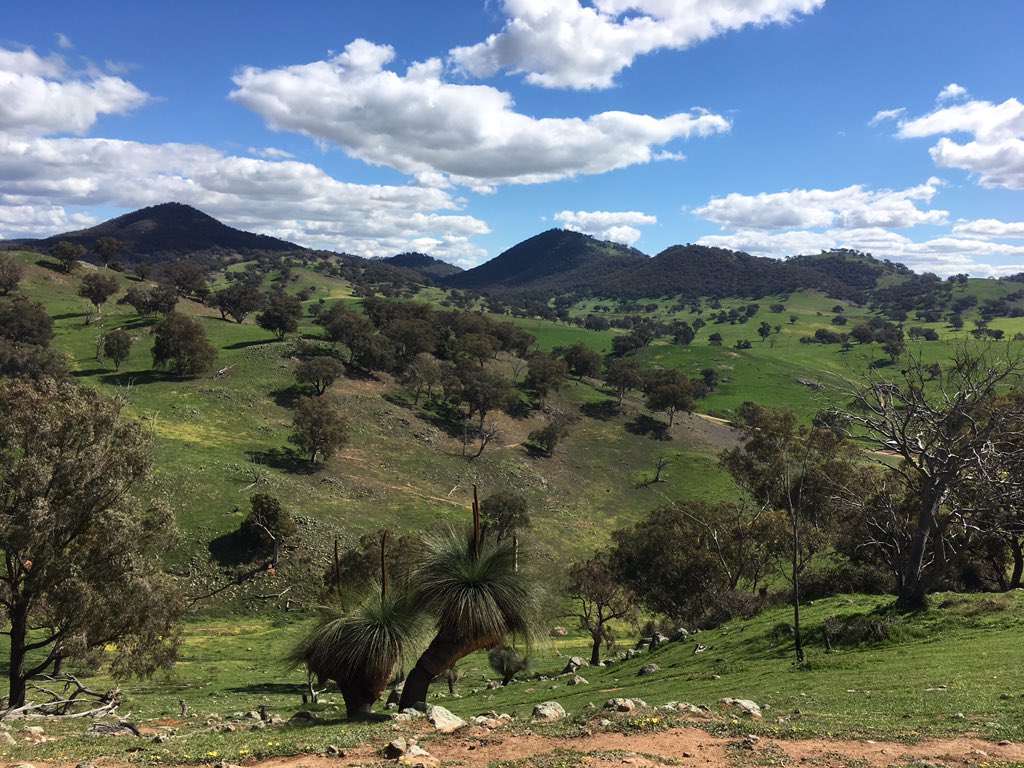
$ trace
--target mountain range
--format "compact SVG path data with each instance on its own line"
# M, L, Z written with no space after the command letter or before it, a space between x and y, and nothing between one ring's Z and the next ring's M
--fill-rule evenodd
M837 297L855 299L877 287L882 277L913 274L907 267L852 251L835 251L780 260L753 256L746 253L694 244L673 246L652 257L625 245L566 230L551 229L525 240L469 271L421 253L406 253L372 261L420 275L426 282L490 295L507 300L546 300L563 294L628 299L668 296L683 300L704 296L756 298L807 289L823 291ZM45 251L58 241L66 240L91 249L99 237L114 237L126 243L125 261L157 263L189 257L232 254L251 256L290 252L323 254L280 239L232 228L195 208L179 203L166 203L128 213L95 226L42 239L5 241L2 245Z

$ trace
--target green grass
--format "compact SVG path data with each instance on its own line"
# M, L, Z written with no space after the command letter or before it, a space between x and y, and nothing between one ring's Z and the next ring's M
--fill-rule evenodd
M827 737L907 740L968 733L996 740L1024 740L1024 674L1019 663L1019 638L1024 625L1024 594L936 596L931 612L903 618L888 642L826 652L819 639L821 625L828 616L887 617L890 598L859 596L832 598L806 606L803 614L808 660L802 667L793 664L791 642L775 643L775 627L790 620L789 608L774 609L750 621L733 621L723 627L604 668L583 668L587 684L569 688L559 675L569 654L587 655L585 638L573 634L534 651L535 676L494 691L485 687L494 677L482 652L461 661L460 698L448 698L443 683L434 683L430 699L466 718L488 710L513 714L519 730L527 726L534 703L558 700L571 718L549 726L529 725L531 730L554 734L577 734L600 718L611 717L618 729L636 733L680 723L680 718L664 711L641 710L632 718L607 714L600 706L611 697L637 697L654 708L673 701L709 706L712 714L694 722L716 733L754 733L788 738ZM149 681L123 683L127 698L121 710L145 727L176 729L166 743L80 736L87 723L42 724L60 739L37 746L0 747L0 760L77 760L141 746L129 759L141 762L209 762L325 751L328 745L349 746L368 740L382 744L391 738L388 724L351 724L345 721L339 693L330 690L316 707L302 706L303 673L282 668L279 659L313 622L308 616L191 621L180 663L171 672ZM267 730L214 733L212 716L252 723L236 716L262 706L285 721L300 709L315 710L324 720L312 725L279 725ZM738 720L716 705L724 697L752 698L764 708L764 721ZM115 683L102 676L86 679L93 688L109 689ZM184 697L195 717L180 721L178 700ZM655 662L661 670L648 677L637 677L641 666ZM696 641L709 649L694 655Z

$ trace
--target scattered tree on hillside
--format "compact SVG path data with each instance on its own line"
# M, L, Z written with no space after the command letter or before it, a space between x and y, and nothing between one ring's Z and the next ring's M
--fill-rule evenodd
M663 411L669 418L669 427L673 426L675 415L680 411L691 411L694 404L694 390L691 381L678 371L665 369L653 369L646 372L644 378L644 390L647 396L646 404L649 409L656 411Z
M86 250L83 246L66 241L60 241L50 248L50 254L60 262L62 268L65 272L70 273L75 269L79 260L85 255Z
M429 396L433 388L441 382L441 368L434 355L424 352L418 354L406 368L402 376L402 382L412 390L414 395L414 405L418 405L421 396L425 391Z
M851 422L865 432L869 442L880 450L893 451L901 457L901 463L886 470L913 502L913 532L907 544L897 608L917 611L927 606L927 597L949 570L962 544L964 529L975 525L979 494L989 509L1024 493L1024 473L1009 470L1020 466L1024 452L1024 398L999 396L1007 389L1019 391L1024 363L1021 353L1000 347L978 347L963 343L954 347L952 359L937 384L929 381L928 366L915 356L897 378L875 381L850 393L855 404L847 415ZM976 491L968 497L956 495L956 489L969 482Z
M97 272L92 272L83 277L78 291L78 295L90 301L98 311L101 305L117 292L119 288L118 282L114 277Z
M0 300L0 336L19 343L43 346L47 346L54 336L53 321L41 303L19 295L12 300Z
M256 318L257 324L262 328L276 334L278 340L283 340L287 334L297 330L302 314L302 305L299 299L283 292L277 292L270 296L264 309Z
M312 385L317 395L321 395L338 379L344 375L344 366L340 361L333 357L325 355L318 355L306 359L300 362L296 370L296 378L299 382Z
M547 395L552 391L557 391L564 383L568 375L568 367L564 361L546 352L538 351L532 354L528 361L528 370L525 382L527 386L537 394L538 403L542 408Z
M531 526L531 522L526 498L514 492L499 491L485 498L480 504L480 512L483 538L492 537L497 543L512 539L518 532Z
M271 565L276 568L279 564L281 547L299 531L291 515L276 497L268 494L258 493L250 497L250 512L240 526L240 533L262 551L269 551L271 555Z
M100 259L105 268L118 257L125 249L125 243L115 237L105 236L97 239L93 246L93 251Z
M621 407L625 393L630 390L640 390L644 384L639 363L633 359L614 358L608 362L607 371L605 377L605 381L615 392L618 398L618 406Z
M0 295L7 295L16 290L20 282L24 276L24 267L16 260L4 253L0 253Z
M126 293L117 303L121 305L129 305L141 316L147 316L155 314L167 315L174 311L178 301L178 294L172 286L159 285L148 289L137 286L130 287Z
M324 398L300 397L296 403L293 420L294 428L289 440L308 456L311 463L316 464L319 456L328 458L348 442L348 433L347 422L338 409Z
M719 332L715 332L709 335L708 339L711 346L721 346L723 342L723 337Z
M65 657L96 662L100 654L114 652L114 674L147 674L174 661L178 638L176 623L184 608L180 593L160 569L160 558L174 542L174 517L163 507L142 508L128 492L145 476L151 461L151 444L142 425L122 418L120 405L91 390L68 383L12 381L0 386L0 546L6 565L0 567L0 605L9 627L9 707L24 706L28 681Z
M205 300L209 292L206 271L197 264L189 261L181 260L164 267L163 272L164 281L172 285L179 294L184 297L189 297L201 302Z
M124 329L116 329L104 335L102 348L104 356L114 362L115 366L115 370L119 370L121 364L129 357L134 341L131 335Z
M758 334L761 338L763 342L768 339L772 332L772 327L769 323L762 321L758 329Z
M214 293L214 304L220 312L223 320L230 316L237 324L243 323L247 316L261 308L265 297L255 286L240 282L236 282L226 288Z
M200 321L172 311L154 329L155 341L152 351L154 369L167 368L174 374L184 376L195 376L208 370L212 367L217 357L217 350L208 342L205 329Z
M556 413L551 415L548 422L544 427L530 432L528 436L528 442L545 456L551 457L557 446L569 433L569 420L564 414Z
M594 666L600 663L600 650L602 643L612 648L614 641L613 621L635 621L638 614L636 599L631 590L623 584L608 563L608 554L599 552L594 557L574 563L569 570L569 594L577 604L576 615L579 619L581 629L589 634L592 640L590 663Z
M603 365L603 361L601 355L582 344L579 343L565 350L562 356L568 367L570 373L582 381L584 377L595 378L600 376Z

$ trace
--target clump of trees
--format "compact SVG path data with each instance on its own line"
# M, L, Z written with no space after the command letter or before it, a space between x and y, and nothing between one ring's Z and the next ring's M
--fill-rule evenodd
M258 493L250 497L250 511L239 528L241 535L259 550L267 552L271 555L271 565L276 568L279 564L281 548L298 533L298 529L292 516L277 498L269 494Z
M50 255L57 259L64 271L69 274L77 267L78 263L85 254L86 250L84 246L66 241L59 241L50 248Z
M200 321L173 311L165 317L154 329L155 339L152 354L154 368L166 368L176 375L183 376L196 376L210 369L217 358L217 351L207 340L205 329Z
M300 397L296 404L293 418L294 428L289 440L308 456L309 462L315 465L320 457L328 458L348 442L348 423L337 407L325 399L318 397Z
M15 291L24 276L24 267L17 261L8 255L0 252L0 296L5 296Z

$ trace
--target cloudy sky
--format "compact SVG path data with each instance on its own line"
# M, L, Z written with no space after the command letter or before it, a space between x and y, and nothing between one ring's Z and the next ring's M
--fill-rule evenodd
M965 271L981 276L1024 271L1024 8L1020 0L448 0L247 0L245 4L191 0L52 0L6 7L0 37L0 237L44 236L85 226L133 209L172 200L192 204L230 224L312 246L375 257L415 249L470 267L547 228L558 226L633 245L651 255L676 243L700 242L779 257L842 245L944 274Z

